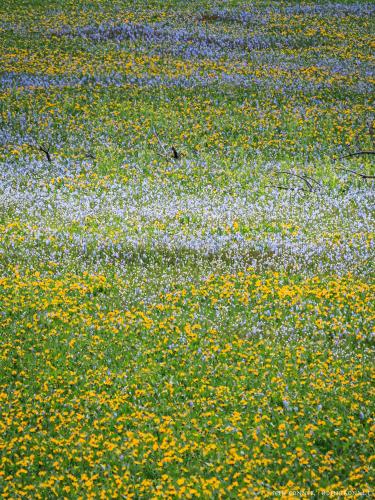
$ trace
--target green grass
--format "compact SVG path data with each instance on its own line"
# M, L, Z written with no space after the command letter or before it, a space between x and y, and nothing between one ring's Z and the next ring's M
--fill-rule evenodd
M0 491L3 498L256 498L346 495L355 498L371 493L374 427L373 420L374 251L373 180L361 178L358 173L374 175L373 155L339 159L348 152L374 149L371 4L361 1L336 4L256 1L250 6L241 1L112 2L89 2L3 2L0 8L0 125ZM38 146L49 147L51 163ZM173 160L171 146L182 156Z

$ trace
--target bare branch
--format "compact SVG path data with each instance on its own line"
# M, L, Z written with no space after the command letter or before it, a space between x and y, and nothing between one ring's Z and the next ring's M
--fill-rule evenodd
M173 157L174 159L178 159L180 158L180 154L177 151L173 145L171 148L173 153Z
M50 145L47 147L37 144L32 144L26 143L27 145L28 146L33 149L37 149L39 151L44 153L45 154L48 161L48 162L52 162L52 159L50 151Z
M156 138L160 147L165 155L159 155L164 157L169 158L171 157L171 153L167 150L165 146L159 137L154 127L152 127L153 134ZM172 153L172 157L173 159L177 159L181 158L181 154L177 151L175 147L172 145L170 149Z
M375 151L357 151L359 152L355 152L339 157L339 159L342 159L356 156L365 155L375 155Z
M52 159L49 150L49 145L48 147L44 147L41 145L38 146L39 151L43 152L46 155L48 162L52 162Z
M299 187L276 185L267 185L264 187L270 187L282 190L287 190L298 191L309 192L311 191L301 187Z
M165 155L168 156L168 153L164 145L160 139L154 127L152 127L153 133L157 140Z
M336 168L339 170L345 171L349 173L351 173L360 177L364 179L375 179L375 175L370 175L364 174L360 172L350 169L343 168L341 167Z
M286 171L278 171L277 174L284 174L296 177L304 181L305 183L308 187L310 192L311 192L314 190L313 186L306 176L300 175L292 172Z
M317 181L317 180L310 176L307 176L305 173L303 176L304 178L309 180L314 183L320 188L322 188L322 187L321 183Z

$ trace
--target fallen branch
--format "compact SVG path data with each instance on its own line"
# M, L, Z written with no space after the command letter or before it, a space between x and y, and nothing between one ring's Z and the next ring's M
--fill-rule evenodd
M174 159L178 159L180 158L180 154L177 151L173 145L171 148L172 149L173 157Z
M160 139L154 127L152 127L153 133L157 140L165 155L167 156L168 154L166 149L164 145Z
M50 151L50 146L48 146L48 148L39 144L27 144L30 148L37 149L37 150L42 152L46 155L47 161L51 163L52 161L52 159Z
M319 183L316 180L306 176L297 174L292 172L286 171L280 171L275 173L280 174L284 174L296 177L304 181L305 183L308 187L310 192L314 192L314 188L311 182L309 181L315 182L320 187L321 187Z
M39 151L43 152L46 155L48 162L52 162L52 159L49 151L49 147L48 149L45 147L41 145L39 145Z
M161 155L159 156L163 156L167 158L170 158L170 154L161 140L158 135L154 127L152 127L153 134L156 138L158 142L159 145L163 151L164 155ZM181 154L178 152L174 146L171 146L172 156L173 159L177 159L181 158Z
M365 155L375 155L375 151L360 151L356 152L350 153L349 154L339 157L339 159L343 159L356 156Z
M283 190L296 190L305 192L309 192L311 191L301 187L291 187L279 185L267 185L264 187L270 187Z
M351 169L341 168L343 167L339 167L336 169L348 172L358 176L364 179L375 179L375 175L372 175L364 174L360 172Z

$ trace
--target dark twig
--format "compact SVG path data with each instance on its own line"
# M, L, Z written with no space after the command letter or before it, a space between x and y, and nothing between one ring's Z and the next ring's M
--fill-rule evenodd
M159 145L163 151L164 155L160 155L170 159L170 154L161 140L158 135L154 127L152 127L152 131L157 140ZM173 159L177 159L181 158L181 154L178 152L174 146L171 146L170 150L172 151L172 157Z
M267 185L264 187L270 187L283 190L290 190L294 191L296 190L298 191L309 192L311 191L301 187L293 187L278 185Z
M154 127L152 128L153 132L153 133L157 140L165 155L166 156L168 156L168 153L164 145L160 139Z
M50 151L50 146L46 147L39 144L28 144L27 142L27 146L28 146L31 148L36 149L39 151L43 152L46 156L48 162L52 162L52 159Z
M348 172L358 176L364 179L375 179L375 175L372 175L364 174L360 172L351 169L341 168L343 167L339 167L336 169Z
M48 162L52 162L52 159L49 150L49 146L48 148L41 145L38 145L38 149L46 155Z
M343 159L356 156L365 155L375 155L375 151L360 151L356 152L350 153L348 154L340 157L337 159Z
M303 175L304 179L307 179L314 183L320 188L322 188L321 182L320 184L317 180L310 176L308 176L305 174Z
M292 172L286 171L280 171L275 173L280 174L284 174L296 177L304 181L305 183L308 187L310 192L313 192L314 190L312 183L308 180L310 179L305 176L301 175ZM311 179L309 180L313 180L314 182L318 182L312 179Z
M177 151L173 145L171 148L173 153L173 157L174 159L178 159L180 158L180 154Z

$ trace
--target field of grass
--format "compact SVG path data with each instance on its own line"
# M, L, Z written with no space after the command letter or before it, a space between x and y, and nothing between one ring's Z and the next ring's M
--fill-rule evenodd
M0 489L1 498L145 498L311 498L372 496L374 448L374 256L374 155L350 153L375 150L374 62L375 5L369 1L327 1L159 0L2 0L0 7Z

